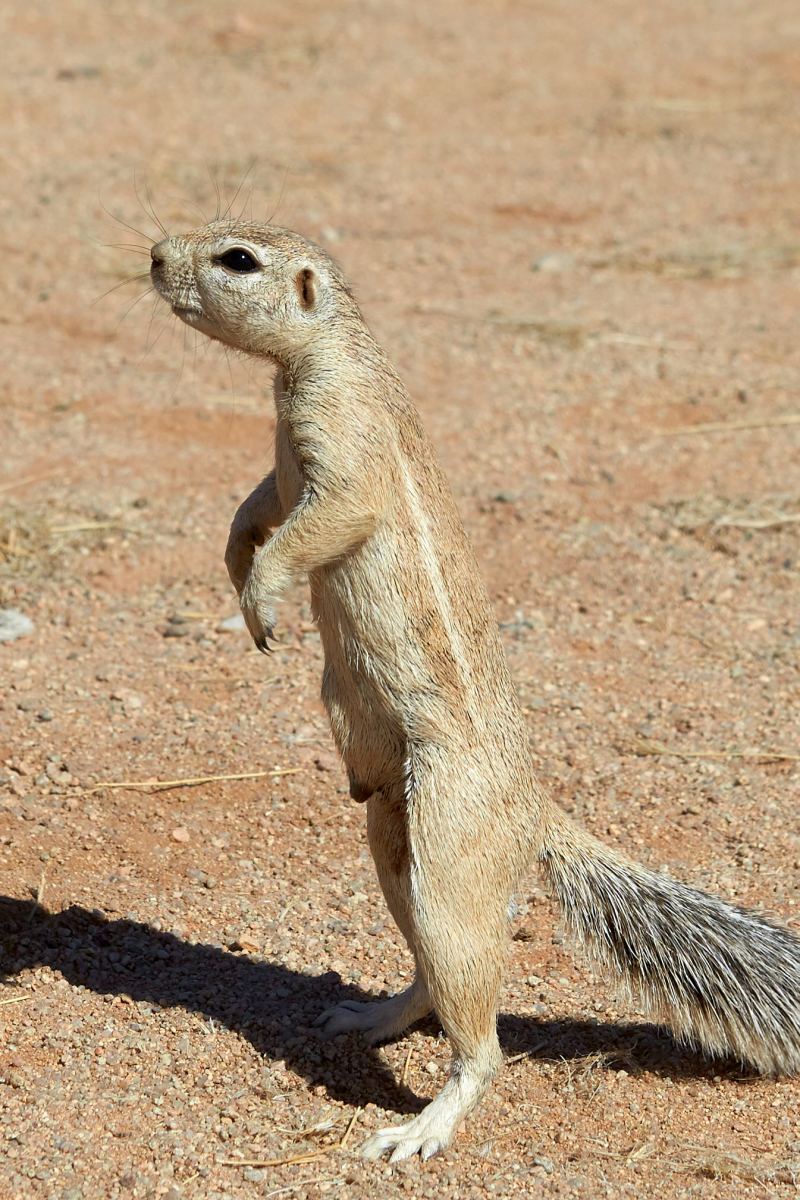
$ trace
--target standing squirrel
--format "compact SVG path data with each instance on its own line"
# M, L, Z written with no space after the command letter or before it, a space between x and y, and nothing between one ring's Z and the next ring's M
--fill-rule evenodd
M323 1013L318 1022L326 1036L360 1029L372 1042L393 1037L434 1009L450 1041L454 1058L448 1081L422 1112L407 1123L376 1132L362 1148L366 1158L431 1156L447 1146L502 1064L495 1022L512 893L534 859L541 865L568 928L592 958L622 980L650 1016L711 1055L729 1055L765 1073L800 1072L800 939L765 919L655 873L610 850L575 824L543 793L530 767L527 732L481 575L442 471L405 389L370 332L339 268L321 248L281 227L223 220L162 241L151 250L153 283L178 317L211 338L275 365L276 465L235 514L225 558L249 631L260 650L268 650L278 600L291 582L307 575L325 657L321 694L357 800L366 801L369 843L386 901L416 961L415 982L400 995L369 1005L347 1001Z

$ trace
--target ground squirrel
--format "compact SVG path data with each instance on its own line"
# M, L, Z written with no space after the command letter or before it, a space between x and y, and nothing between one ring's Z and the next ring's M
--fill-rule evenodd
M627 984L649 1015L710 1054L730 1055L766 1073L800 1071L800 941L786 929L633 863L581 830L541 792L529 762L528 737L487 595L445 478L406 391L370 333L339 267L323 250L296 234L273 226L222 220L158 243L152 250L152 278L159 293L188 326L276 366L276 467L238 508L225 555L248 628L259 648L268 649L278 599L291 581L307 575L326 660L321 691L356 800L366 800L368 838L386 901L416 960L416 981L400 996L367 1005L346 1002L322 1014L318 1023L327 1035L358 1029L373 1041L392 1037L434 1009L453 1047L452 1071L442 1090L414 1120L373 1134L363 1149L368 1158L430 1156L448 1145L464 1116L476 1105L502 1062L495 1025L511 894L531 862L538 859L573 934L592 956Z

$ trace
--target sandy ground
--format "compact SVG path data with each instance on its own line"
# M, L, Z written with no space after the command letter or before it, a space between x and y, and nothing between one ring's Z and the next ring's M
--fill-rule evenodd
M366 846L362 810L349 801L318 697L321 654L302 587L283 605L281 648L267 661L220 623L237 612L221 560L232 510L270 464L273 427L267 375L178 329L135 282L101 295L148 264L139 251L157 236L144 189L171 230L195 223L222 201L318 237L345 264L370 321L409 383L446 467L488 581L530 725L531 752L548 787L598 835L674 875L776 914L799 930L798 737L800 434L798 399L800 20L790 0L637 3L396 2L177 4L30 0L4 13L2 257L3 443L0 495L0 601L34 620L32 636L0 646L0 930L6 970L0 996L0 1196L14 1198L332 1196L792 1196L800 1178L800 1090L796 1081L760 1081L676 1047L570 956L536 877L526 881L499 1022L510 1064L450 1152L429 1164L363 1165L355 1152L366 1132L416 1110L443 1080L448 1053L434 1021L375 1052L352 1039L320 1045L311 1022L336 997L382 994L409 979L409 961L383 906ZM160 791L137 782L257 774Z

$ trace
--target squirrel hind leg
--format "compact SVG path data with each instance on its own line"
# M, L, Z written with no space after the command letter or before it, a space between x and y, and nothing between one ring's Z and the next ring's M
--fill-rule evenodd
M361 1002L346 1000L326 1010L315 1022L323 1038L327 1039L352 1031L360 1032L371 1045L396 1037L430 1012L431 1004L426 984L419 974L410 987L399 993L386 999L372 1002Z
M403 805L397 796L388 788L386 794L376 793L370 797L367 807L368 837L378 876L388 907L416 960L415 936L412 914L408 847ZM401 993L384 1000L366 1003L346 1000L322 1013L315 1023L320 1029L322 1037L328 1038L352 1031L361 1032L369 1043L374 1044L397 1036L430 1012L432 1006L425 979L417 964L416 976L412 985Z
M419 1153L426 1160L446 1148L451 1142L458 1128L466 1116L478 1103L499 1066L499 1048L495 1049L490 1038L475 1056L468 1058L456 1058L449 1078L442 1089L417 1117L404 1124L380 1130L370 1137L361 1149L362 1157L374 1161L390 1150L390 1162L397 1162Z
M424 917L417 931L418 950L433 1004L451 1044L453 1055L450 1076L442 1089L420 1114L405 1124L380 1130L369 1138L362 1148L364 1158L376 1160L388 1152L393 1163L419 1153L424 1160L448 1147L466 1116L477 1106L500 1067L502 1059L496 1031L496 1012L503 953L503 938L490 938L486 929L467 930L445 914L437 914L431 923Z
M450 1076L439 1093L419 1115L405 1124L377 1131L361 1149L365 1158L376 1159L389 1152L391 1161L399 1161L418 1153L426 1160L449 1145L464 1118L476 1107L501 1065L502 1057L496 1033L496 1015L507 933L505 881L487 877L476 902L475 866L454 857L439 838L423 836L416 827L407 830L412 868L405 916L411 925L409 936L420 971L426 982L432 1005L449 1039L453 1055Z

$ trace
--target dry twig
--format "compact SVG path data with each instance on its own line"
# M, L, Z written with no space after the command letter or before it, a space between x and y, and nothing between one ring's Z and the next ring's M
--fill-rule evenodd
M105 790L129 789L133 790L152 789L160 791L184 787L191 787L218 781L231 781L269 777L280 777L300 773L304 768L288 768L284 769L266 770L250 772L200 776L182 779L164 780L154 779L142 781L107 781L96 785L80 793L81 797Z

